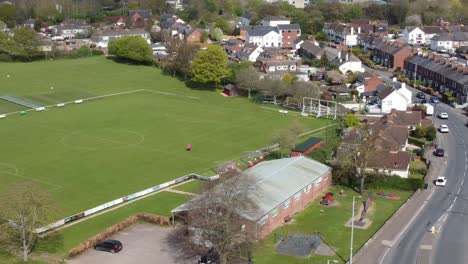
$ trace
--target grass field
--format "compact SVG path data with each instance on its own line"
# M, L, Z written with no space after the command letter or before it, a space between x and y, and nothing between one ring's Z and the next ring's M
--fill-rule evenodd
M2 150L0 154L0 191L15 181L26 180L35 181L50 189L59 202L63 217L192 172L207 172L216 161L229 160L240 156L246 151L258 149L271 143L270 139L275 130L286 126L296 120L309 129L315 129L325 125L326 121L292 115L280 115L275 111L267 110L243 98L227 98L220 96L219 92L190 90L180 81L164 75L155 67L121 65L101 57L84 59L47 62L0 64L1 94L9 94L48 104L114 93L144 89L145 91L110 97L77 105L68 105L63 108L51 108L44 112L31 112L26 115L12 115L0 121L0 137L2 141ZM188 142L194 146L192 152L185 152L185 146ZM8 79L4 74L12 75Z
M364 194L362 198L357 197L359 194L350 189L339 186L334 186L329 190L336 194L343 188L346 194L345 198L335 194L335 198L339 204L335 207L324 207L319 204L319 199L314 200L314 202L303 211L297 214L291 224L284 225L276 230L256 245L255 258L255 263L262 264L279 264L283 263L298 264L304 264L308 263L320 264L325 263L330 259L336 260L340 263L345 263L349 258L349 252L351 228L344 225L351 219L352 211L352 196L356 195L356 208L366 199L367 193ZM274 233L280 231L284 235L290 233L299 233L312 234L319 232L323 241L336 248L336 256L323 256L313 255L307 258L299 258L280 255L275 253ZM411 194L410 192L391 190L370 190L374 193L380 191L391 192L400 197L400 200L391 200L373 195L373 204L368 214L372 223L368 229L363 230L355 228L354 233L353 253L357 252L364 244L385 222L408 198Z

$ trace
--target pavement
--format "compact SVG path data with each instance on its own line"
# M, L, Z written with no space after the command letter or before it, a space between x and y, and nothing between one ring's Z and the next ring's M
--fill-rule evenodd
M401 264L422 263L426 264L447 262L464 264L468 263L468 208L468 181L464 181L467 175L468 153L467 149L468 135L468 128L464 126L468 118L462 114L461 110L453 108L442 103L435 106L434 120L436 128L441 124L448 124L450 131L449 135L438 133L438 145L446 150L446 158L437 158L430 155L431 165L427 179L429 189L415 193L354 257L354 263L372 263L385 264L390 263ZM448 178L447 187L437 187L431 182L435 177L444 175ZM446 112L450 115L448 120L441 120L435 117L439 112ZM389 82L391 74L386 73L384 79ZM433 226L436 234L430 232ZM372 70L370 71L380 75L378 71ZM408 87L415 93L415 89Z
M120 264L131 264L135 263L142 264L190 264L197 263L197 259L181 259L177 254L177 250L170 247L167 241L169 234L175 230L173 227L166 227L145 223L141 223L130 226L111 238L121 241L123 245L123 250L115 254L91 249L76 257L67 262L71 264L101 264L105 263Z

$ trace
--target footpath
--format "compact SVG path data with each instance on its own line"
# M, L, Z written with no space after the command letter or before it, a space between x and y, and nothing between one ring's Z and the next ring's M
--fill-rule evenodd
M400 208L374 235L353 257L353 263L358 264L381 263L392 247L396 245L401 236L405 233L414 220L425 207L435 190L433 181L438 175L440 168L444 161L432 158L433 147L426 149L426 157L432 161L425 181L428 185L428 188L424 190L417 190ZM418 263L428 263L431 258L432 246L434 235L428 231L423 240L423 246L418 254Z

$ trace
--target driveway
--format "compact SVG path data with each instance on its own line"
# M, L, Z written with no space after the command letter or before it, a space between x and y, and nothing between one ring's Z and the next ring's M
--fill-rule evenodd
M146 223L139 223L129 227L111 238L122 241L123 246L123 250L115 254L95 250L91 249L76 257L69 261L70 264L100 264L104 263L123 264L137 263L142 264L166 264L170 263L185 264L192 264L197 263L197 259L183 260L177 259L177 252L169 247L166 241L168 235L176 230L171 227L163 227Z

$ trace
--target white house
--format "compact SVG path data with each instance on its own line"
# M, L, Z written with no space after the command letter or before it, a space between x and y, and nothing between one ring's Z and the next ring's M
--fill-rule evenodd
M403 151L391 151L381 150L379 151L375 151L369 159L368 164L366 171L380 172L385 174L389 176L398 176L404 178L409 178L409 167L411 159L409 152Z
M282 45L282 36L278 31L278 29L273 27L253 27L255 28L248 29L246 33L246 43L249 43L254 44L260 47L281 47Z
M248 43L241 48L241 49L238 56L240 58L243 60L247 60L253 62L257 61L257 59L264 50L260 47L256 45Z
M452 33L444 33L436 35L431 39L430 49L435 51L451 53L455 53L455 50L460 47L464 46L468 46L468 32L454 32Z
M129 29L125 30L115 30L105 31L95 34L92 38L92 42L98 47L103 48L107 48L108 45L110 41L116 39L120 38L124 36L139 36L145 39L148 44L152 43L151 42L150 34L144 30L142 29Z
M365 72L365 68L362 66L362 62L355 56L351 53L339 51L336 50L328 47L325 48L327 55L327 57L330 59L329 62L330 65L336 65L341 73L345 75L348 71L355 72ZM338 52L337 54L335 53Z
M426 43L426 37L425 33L421 28L417 27L406 27L403 32L402 37L405 42L412 45L418 45L416 44L422 45Z
M279 25L285 25L290 24L291 20L285 17L279 16L266 16L266 17L259 21L258 24L259 26L264 27L276 27Z
M378 93L377 98L377 102L380 108L381 113L390 113L394 109L398 111L406 111L407 107L411 105L411 101L412 95L411 91L406 88L406 84L402 83L400 87L396 87L392 86L391 87L387 87Z

